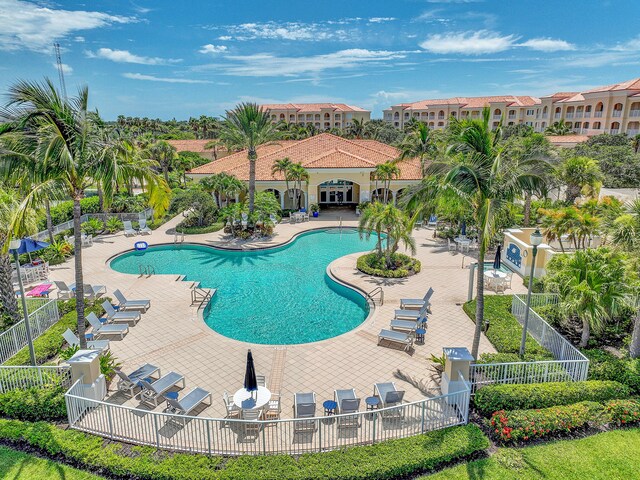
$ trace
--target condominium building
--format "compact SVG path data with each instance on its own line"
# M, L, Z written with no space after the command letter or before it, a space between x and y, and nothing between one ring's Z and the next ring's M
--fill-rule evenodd
M624 82L595 88L581 92L559 92L540 98L524 96L455 97L450 99L428 100L396 105L384 111L384 120L400 128L412 118L426 122L433 129L445 128L450 117L480 118L482 108L488 106L491 110L492 127L496 127L501 120L504 125L526 124L531 126L537 131L542 131L555 122L563 120L577 133L585 135L595 135L605 133L623 133L634 135L640 133L640 77Z
M318 129L327 130L334 128L344 128L350 126L354 120L365 121L370 120L371 112L358 107L344 104L324 103L302 104L266 104L261 107L268 110L274 123L282 121L289 123L296 123L302 125L313 125Z

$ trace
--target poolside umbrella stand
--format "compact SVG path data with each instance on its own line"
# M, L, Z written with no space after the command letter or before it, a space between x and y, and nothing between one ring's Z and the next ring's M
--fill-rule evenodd
M501 269L501 245L498 245L495 256L493 264L494 272Z
M247 359L246 369L244 383L244 388L249 392L257 392L258 388L253 357L251 351L252 350L248 350Z

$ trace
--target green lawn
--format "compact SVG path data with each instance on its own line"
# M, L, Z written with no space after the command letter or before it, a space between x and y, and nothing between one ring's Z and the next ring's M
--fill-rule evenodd
M520 448L500 448L492 457L457 466L429 476L420 477L425 480L491 479L502 480L554 479L561 480L582 479L599 480L627 480L638 477L638 466L640 462L640 428L626 430L616 430L577 440L558 441L539 446Z
M55 462L36 457L4 447L0 447L0 479L23 480L95 480L102 478L92 474Z

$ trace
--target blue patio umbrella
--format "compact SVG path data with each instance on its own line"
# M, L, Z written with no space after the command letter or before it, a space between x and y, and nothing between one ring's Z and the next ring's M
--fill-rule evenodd
M493 264L494 271L496 270L500 270L501 266L501 245L498 245L495 256Z
M49 246L49 243L43 242L29 238L22 238L20 248L16 250L18 254L29 254L29 258L31 259L31 253L37 251L41 250Z
M245 372L244 387L249 392L257 391L258 389L256 374L255 369L254 362L251 350L249 350L247 355L246 374Z

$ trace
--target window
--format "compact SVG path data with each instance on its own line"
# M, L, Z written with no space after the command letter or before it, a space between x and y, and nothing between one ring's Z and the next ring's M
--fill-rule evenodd
M531 116L534 115L534 110L532 109L527 109L526 114L527 116Z

